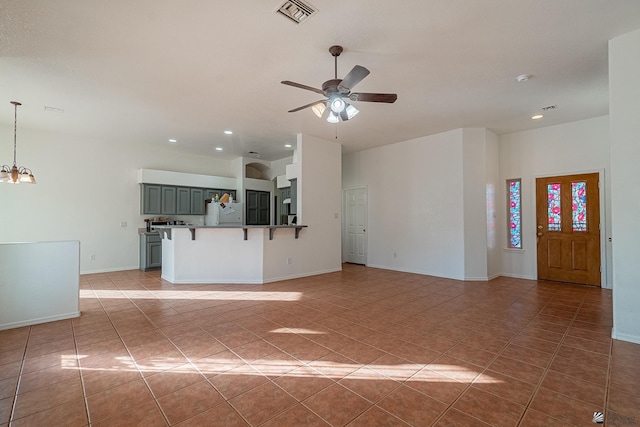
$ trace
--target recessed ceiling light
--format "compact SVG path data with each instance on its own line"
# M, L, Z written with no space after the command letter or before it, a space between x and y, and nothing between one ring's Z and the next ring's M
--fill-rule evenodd
M293 146L290 144L285 144L285 146L284 144L285 148L290 148Z
M234 133L230 130L225 130L224 133L228 135L230 135Z
M521 74L516 77L517 82L524 82L528 81L531 77L531 75L527 74Z
M223 148L221 147L216 147L215 150L218 151L223 151Z
M533 120L537 120L543 118L544 116L540 114L536 115L535 115L530 118Z
M177 143L177 140L175 139L169 139L168 142L173 144Z

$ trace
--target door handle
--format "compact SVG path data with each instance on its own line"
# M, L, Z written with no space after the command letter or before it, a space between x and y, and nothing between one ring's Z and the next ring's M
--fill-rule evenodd
M538 232L537 235L538 236L540 237L544 235L543 234L542 232Z

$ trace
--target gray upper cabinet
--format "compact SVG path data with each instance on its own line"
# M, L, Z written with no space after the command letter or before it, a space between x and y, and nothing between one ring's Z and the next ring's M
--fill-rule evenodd
M162 186L162 191L161 214L166 215L174 215L176 212L176 187Z
M183 215L187 215L191 214L191 189L187 187L176 187L176 214Z
M212 201L215 197L215 194L220 194L219 190L215 189L205 189L204 192L204 199L212 199Z
M190 188L190 203L191 201L190 211L192 215L205 215L205 206L204 199L205 201L204 193L204 189L198 188Z
M236 190L213 189L209 189L194 187L184 187L153 184L141 184L141 213L145 215L204 215L206 212L205 199L213 199L217 193L221 198L224 193L229 193L236 200Z
M143 185L142 192L142 202L141 206L142 214L161 214L161 206L162 194L160 185Z

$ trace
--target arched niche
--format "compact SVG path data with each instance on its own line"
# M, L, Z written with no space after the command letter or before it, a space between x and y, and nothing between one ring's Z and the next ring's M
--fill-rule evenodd
M261 163L247 163L245 166L245 177L255 179L268 180L270 179L269 174L271 168Z

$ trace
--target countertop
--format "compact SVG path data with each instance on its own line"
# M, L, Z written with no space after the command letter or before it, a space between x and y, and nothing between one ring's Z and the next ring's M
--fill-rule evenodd
M295 238L297 239L301 230L307 227L307 225L252 225L230 224L223 224L214 226L206 225L173 225L155 226L154 228L160 232L162 238L172 239L172 230L177 229L186 229L190 231L192 240L196 240L196 230L209 229L239 229L244 231L244 240L248 240L248 229L269 229L269 240L272 240L276 229L291 229L295 230Z
M252 228L290 228L294 229L308 227L305 225L254 225L230 224L221 224L219 225L174 225L154 226L155 229L163 230L164 229L174 229L178 228L187 229L210 229L233 228L243 229Z

